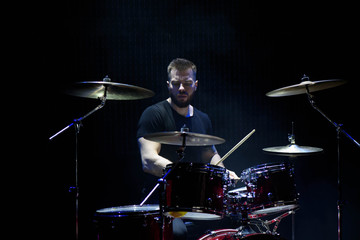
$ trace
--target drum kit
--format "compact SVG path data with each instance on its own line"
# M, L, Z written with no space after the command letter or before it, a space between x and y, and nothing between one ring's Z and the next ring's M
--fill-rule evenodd
M137 239L173 239L172 224L175 218L181 218L187 220L216 220L228 217L237 219L240 226L237 228L212 230L201 236L199 240L243 239L250 240L266 240L283 239L277 232L278 225L282 219L290 215L294 216L295 211L299 209L298 196L294 179L294 166L290 163L267 163L251 167L242 171L240 177L245 187L229 190L236 182L229 177L229 173L225 168L215 165L183 162L185 146L208 146L220 144L226 141L219 137L191 132L183 128L179 131L152 133L144 137L149 140L164 144L179 146L178 154L180 159L164 168L164 174L157 182L154 188L139 205L130 205L100 209L95 212L94 219L99 240L105 240L120 239L126 229L132 229L132 238ZM50 140L72 126L75 127L77 148L77 137L82 120L103 107L106 100L128 100L148 98L154 95L153 91L130 85L111 82L107 75L102 81L96 82L82 82L74 84L67 93L74 96L97 99L101 101L100 105L82 117L76 119L70 124L52 136ZM316 106L312 92L326 89L342 85L346 82L340 79L335 79L312 82L304 75L300 84L285 87L266 93L270 97L279 97L303 94L307 94L312 107L318 111L336 128L338 135L343 134L359 147L359 143L343 130L341 125L332 121ZM264 148L263 152L293 157L319 153L323 151L321 148L296 145L293 132L289 137L290 145ZM74 188L76 192L76 219L78 220L78 177L77 150L75 154L76 168L76 182ZM145 204L148 199L158 188L160 199L159 204ZM222 161L254 133L254 129L221 159L218 163ZM341 239L341 214L342 200L340 195L338 203L339 219L338 232ZM76 236L78 239L78 221L76 222ZM339 184L341 177L341 171L338 175Z

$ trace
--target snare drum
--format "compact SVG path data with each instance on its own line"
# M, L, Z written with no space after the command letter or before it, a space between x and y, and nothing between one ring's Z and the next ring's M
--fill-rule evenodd
M97 210L94 217L94 223L96 224L97 236L97 240L114 240L126 238L131 235L131 239L139 239L154 240L159 239L160 235L159 210L159 205L151 204L141 206L139 205L133 205L114 207ZM164 217L164 239L172 239L173 234L172 229L172 218L168 217Z
M176 168L172 170L166 179L165 200L165 213L170 216L179 217L186 219L207 220L221 219L223 217L225 208L225 193L229 179L226 169L222 167L206 164L182 162L177 164ZM174 166L171 164L166 167L165 171L167 171Z
M244 235L240 234L238 230L234 229L221 229L219 230L211 231L209 234L205 235L198 239L199 240L237 240L241 239L246 240L285 240L279 236L275 235L268 234L256 233Z
M251 203L251 197L248 193L246 187L242 187L240 188L234 189L227 192L226 196L227 200L227 215L233 216L240 215L245 211L243 210L247 210L249 206L249 203Z
M241 173L241 180L245 182L248 191L252 196L252 201L250 209L252 210L252 214L269 214L292 210L298 207L297 202L297 198L298 194L296 192L294 178L294 169L292 165L287 163L281 163L279 164L264 164L246 169Z

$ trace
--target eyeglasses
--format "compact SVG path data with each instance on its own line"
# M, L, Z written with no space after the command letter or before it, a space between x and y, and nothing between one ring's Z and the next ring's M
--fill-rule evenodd
M177 80L171 80L170 83L174 88L179 88L181 83L183 86L184 87L193 87L195 82L192 80L179 81Z

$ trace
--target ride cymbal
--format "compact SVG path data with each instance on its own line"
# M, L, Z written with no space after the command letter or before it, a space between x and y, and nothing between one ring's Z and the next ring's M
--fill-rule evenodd
M296 95L303 94L307 93L307 88L310 93L322 90L339 86L345 83L346 83L346 81L341 79L329 79L331 80L310 81L302 81L301 83L281 88L266 93L266 96L271 97L280 97Z

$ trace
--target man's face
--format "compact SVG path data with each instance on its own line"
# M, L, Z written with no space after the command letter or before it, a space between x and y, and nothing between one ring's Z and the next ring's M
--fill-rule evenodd
M180 71L176 69L172 69L170 73L170 83L168 80L167 84L169 92L169 94L174 104L181 108L187 107L190 103L196 90L198 83L199 82L195 79L195 75L191 68L188 69L183 71Z

